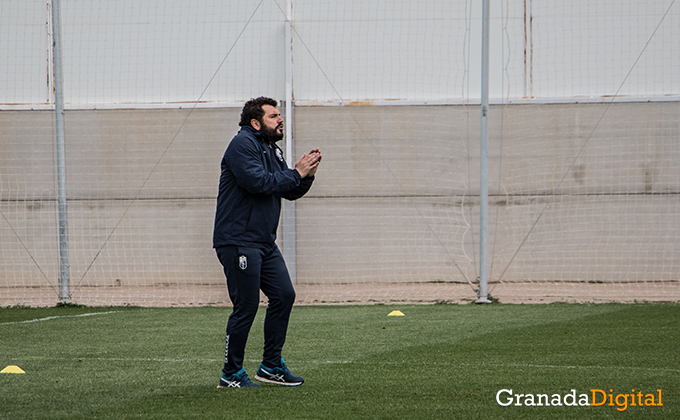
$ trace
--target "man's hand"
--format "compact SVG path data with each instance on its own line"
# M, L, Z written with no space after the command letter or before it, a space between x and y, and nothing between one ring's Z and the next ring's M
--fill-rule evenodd
M310 151L309 154L304 154L296 163L295 168L298 172L302 178L310 176L314 176L317 170L321 160L322 156L319 149L315 148Z

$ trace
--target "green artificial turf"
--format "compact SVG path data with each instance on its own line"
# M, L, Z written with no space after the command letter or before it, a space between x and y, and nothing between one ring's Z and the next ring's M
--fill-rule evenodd
M616 418L663 419L680 418L680 306L668 304L492 305L348 306L294 307L284 356L293 373L305 377L305 384L296 388L265 385L259 389L217 389L224 351L224 331L230 308L0 308L0 368L18 364L26 374L0 374L0 419L247 419L433 419ZM663 406L644 406L620 405L584 406L526 406L527 396L508 406L499 405L495 395L504 388L516 394L585 394L592 400L592 389L601 389L615 401L617 394L656 395L661 389ZM252 378L260 362L264 308L260 309L248 342L245 367ZM394 309L402 310L404 317L386 316Z

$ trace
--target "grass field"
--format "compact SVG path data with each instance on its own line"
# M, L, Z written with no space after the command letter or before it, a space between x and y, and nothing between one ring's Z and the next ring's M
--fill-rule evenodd
M532 305L494 305L372 306L295 307L283 356L294 373L304 376L307 382L299 387L264 386L260 389L217 389L224 349L224 330L230 308L0 308L0 368L18 364L26 374L0 374L0 419L94 419L98 418L161 419L429 419L540 418L563 419L605 418L680 419L680 306L668 304ZM564 403L571 402L571 389L592 399L592 389L601 389L606 395L596 393L596 403L611 396L602 406L527 406L529 394L558 394ZM246 369L253 377L261 358L263 311L261 307L246 352ZM495 395L504 388L521 395L521 405L500 406ZM645 405L645 398L656 397L660 388L663 406ZM387 317L394 308L403 311L404 317ZM501 403L510 398L507 392L501 395Z

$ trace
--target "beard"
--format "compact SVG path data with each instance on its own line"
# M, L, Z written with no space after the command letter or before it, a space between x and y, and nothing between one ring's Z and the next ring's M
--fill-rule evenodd
M278 132L278 127L282 127L282 125L277 127L273 129L271 129L263 125L262 123L260 131L268 136L269 140L270 143L274 143L279 141L284 138L283 137L283 132Z

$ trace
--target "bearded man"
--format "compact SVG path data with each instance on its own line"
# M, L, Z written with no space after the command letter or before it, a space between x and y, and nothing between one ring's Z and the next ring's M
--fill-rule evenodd
M275 242L281 207L281 198L296 200L305 195L311 187L322 156L318 147L300 158L293 169L288 168L281 150L275 143L283 138L283 120L277 108L277 100L265 97L260 97L246 102L241 114L240 130L230 143L222 159L213 238L213 246L224 269L230 298L233 304L233 310L227 323L225 361L218 387L261 387L250 380L243 366L246 342L259 305L260 289L268 297L268 303L264 324L264 342L263 359L255 377L258 381L290 386L301 385L305 380L292 374L281 356L295 294L285 262Z

